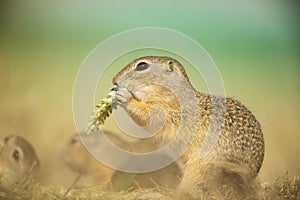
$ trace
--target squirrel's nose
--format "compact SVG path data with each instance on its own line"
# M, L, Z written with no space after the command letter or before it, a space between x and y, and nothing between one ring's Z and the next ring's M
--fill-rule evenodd
M112 88L111 91L118 91L119 90L117 85L114 85L116 86Z
M118 88L119 86L119 80L118 82L116 77L114 77L112 81L112 82L114 86L114 88Z
M115 76L112 80L113 85L114 85L118 86L117 79Z

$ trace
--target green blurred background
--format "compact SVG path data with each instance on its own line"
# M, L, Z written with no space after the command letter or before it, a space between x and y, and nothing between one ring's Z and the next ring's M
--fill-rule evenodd
M261 175L262 179L268 180L286 173L300 175L300 122L300 76L300 42L299 10L295 1L240 1L236 0L228 2L212 1L208 2L159 0L146 1L138 0L111 1L23 0L2 0L0 4L0 106L0 136L11 134L19 134L30 140L37 149L45 174L48 174L47 181L54 184L72 183L65 180L67 174L60 163L59 153L75 130L72 113L72 91L77 72L84 59L95 46L112 35L133 28L153 26L173 29L181 32L193 38L205 48L217 65L223 77L227 95L238 99L247 105L261 122L265 134L266 146L266 155ZM66 175L60 177L58 171Z

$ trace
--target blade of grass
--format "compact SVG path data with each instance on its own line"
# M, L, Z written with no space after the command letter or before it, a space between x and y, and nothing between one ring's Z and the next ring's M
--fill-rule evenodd
M82 174L79 174L76 178L72 184L66 191L60 199L61 200L65 199L68 194L74 187L80 179L82 176Z

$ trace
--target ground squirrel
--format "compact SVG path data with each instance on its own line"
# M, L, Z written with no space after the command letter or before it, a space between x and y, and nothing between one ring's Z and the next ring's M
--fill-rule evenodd
M148 129L161 123L162 117L165 117L163 126L155 136L162 141L169 142L173 140L179 129L181 129L184 137L191 130L196 130L194 137L186 152L182 155L181 159L185 165L183 171L183 177L178 189L181 196L188 194L197 197L198 190L207 190L221 188L224 181L229 177L229 181L238 180L238 185L241 182L250 182L255 179L261 167L264 156L264 142L263 135L260 124L249 110L237 100L200 93L193 88L183 67L177 60L167 57L148 56L136 59L123 68L112 80L113 84L117 86L116 93L117 104L125 108L134 122L143 127L147 127ZM221 127L221 132L215 145L208 155L200 158L199 150L205 137L209 127L213 127L218 123L223 123ZM226 110L222 115L219 110L219 105L223 105ZM196 99L196 105L190 104L191 99L194 95ZM160 112L162 107L164 110L164 116L156 113ZM196 109L197 114L191 113ZM156 114L155 118L150 115ZM182 127L184 121L187 123ZM175 147L173 151L177 151Z
M32 175L36 173L40 163L36 152L31 144L27 140L20 136L10 135L3 138L0 142L0 169L1 177L6 181L13 183L21 183L28 179Z
M76 133L70 140L68 144L64 150L62 154L64 163L70 168L75 171L83 175L82 179L79 183L78 187L86 187L96 185L98 185L101 189L106 188L108 183L109 183L114 171L113 169L107 167L103 164L98 161L91 155L89 153L81 142L79 137ZM93 137L88 135L84 137Z
M180 171L179 166L175 163L163 169L154 172L138 174L121 172L108 167L99 161L89 153L82 143L78 135L76 133L70 140L63 152L63 160L72 170L83 175L77 186L78 188L90 187L94 186L98 189L116 191L132 189L153 187L157 184L161 186L166 186L172 188L176 188L179 183ZM138 145L137 143L133 142L128 143L119 137L115 136L118 134L105 131L105 135L109 138L111 142L127 151L132 151L137 150L146 151L147 147L150 147L149 144ZM108 155L106 144L100 138L105 137L103 133L100 137L93 134L88 135L82 134L80 137L84 137L85 145L95 145L101 151L107 152ZM125 161L124 165L129 164Z

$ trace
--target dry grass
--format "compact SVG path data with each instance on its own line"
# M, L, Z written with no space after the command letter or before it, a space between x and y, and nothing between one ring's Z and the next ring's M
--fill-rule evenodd
M60 187L46 186L42 185L38 182L34 181L30 181L25 184L17 186L0 186L0 199L11 200L18 199L27 200L31 199L42 200L78 200L101 199L115 200L122 199L156 199L172 199L173 190L168 190L157 187L152 189L138 189L131 192L127 191L122 191L113 193L111 192L98 191L96 188L84 189L72 189Z
M0 184L0 199L11 200L18 199L27 200L31 199L42 200L78 200L101 199L111 199L118 200L124 199L133 200L137 199L142 200L158 199L167 200L174 199L175 190L164 188L158 186L150 189L139 189L132 191L108 192L97 190L96 187L85 189L75 189L73 188L78 178L69 188L49 186L43 185L37 181L32 180L20 185L6 185ZM270 199L275 200L279 199L294 200L300 199L300 177L290 177L286 175L277 179L272 183L265 183L258 193L259 199ZM201 199L236 199L236 196L227 195L222 197L218 196L206 196L203 194Z
M262 190L260 195L261 199L270 199L275 200L273 199L294 200L299 200L300 198L300 178L297 176L289 177L287 173L286 175L278 178L272 183L269 184L265 183Z

